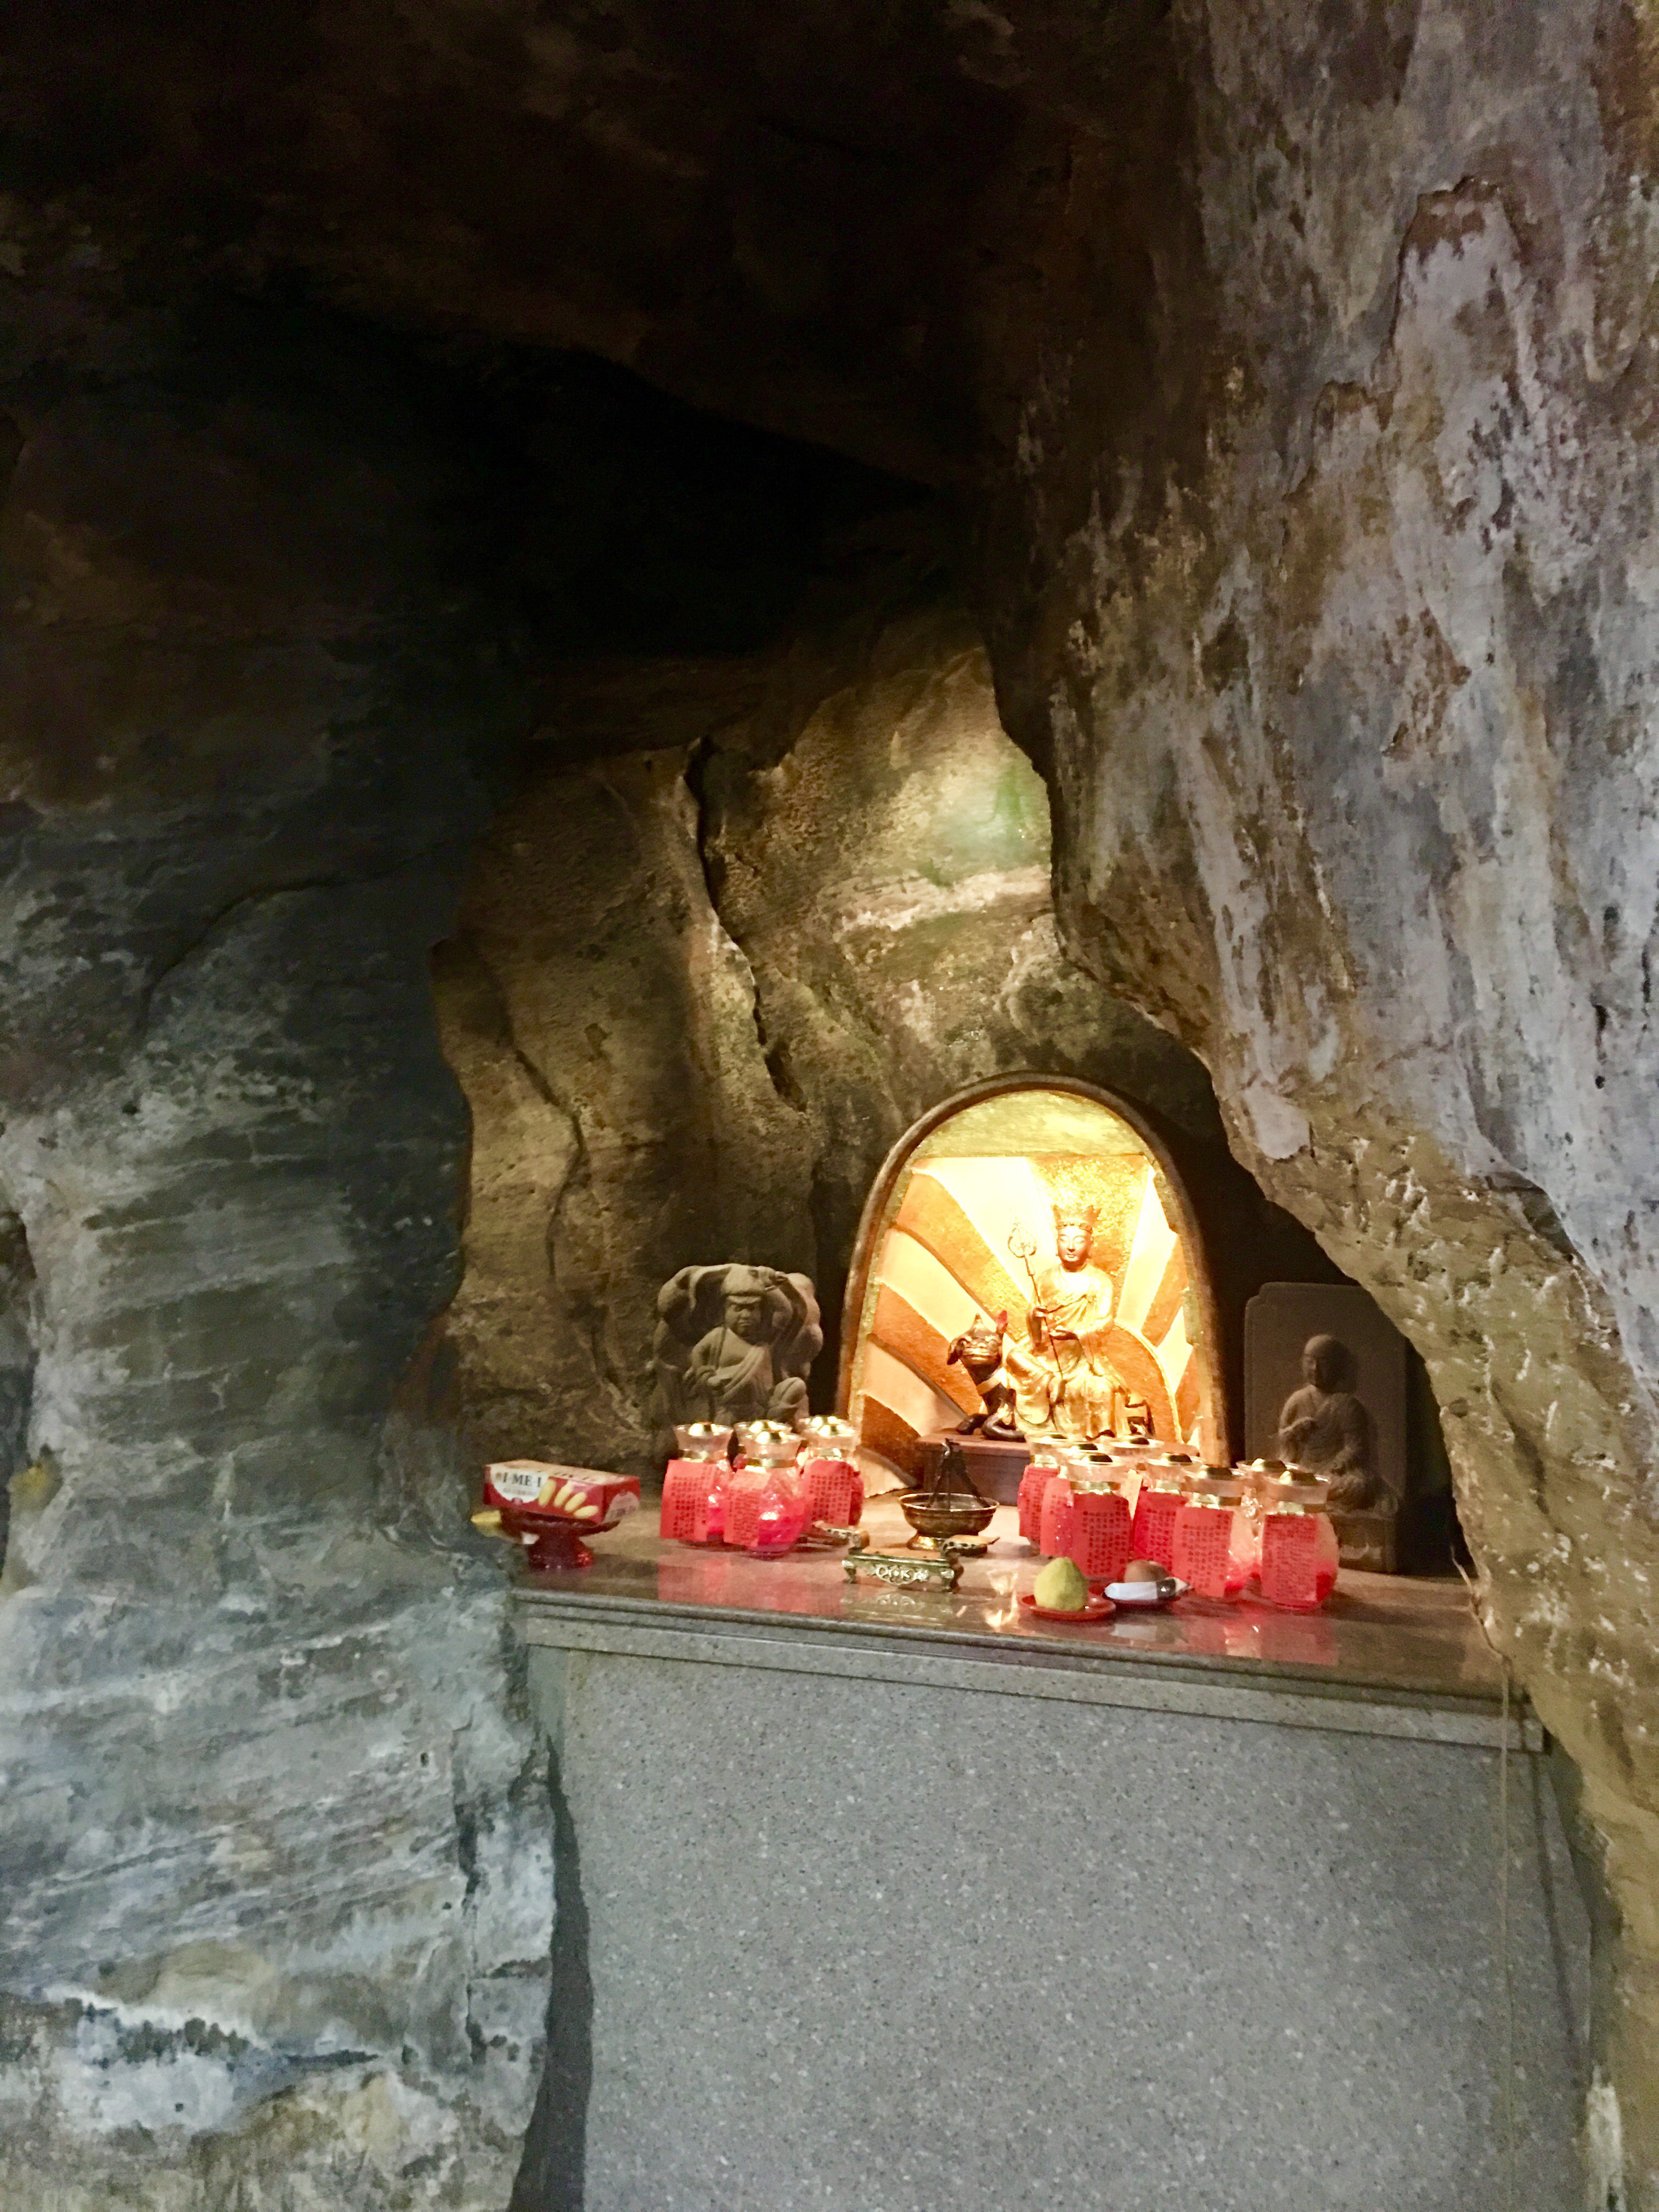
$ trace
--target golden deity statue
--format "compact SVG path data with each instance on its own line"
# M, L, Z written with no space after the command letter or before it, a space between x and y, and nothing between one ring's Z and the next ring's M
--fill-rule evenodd
M1106 1348L1115 1300L1111 1276L1091 1258L1097 1210L1079 1201L1060 1200L1054 1205L1055 1255L1054 1261L1037 1261L1036 1238L1018 1229L1010 1239L1009 1249L1025 1266L1034 1292L1025 1322L1027 1344L1009 1343L1004 1363L1014 1383L1018 1423L1026 1439L1085 1443L1114 1433L1118 1405L1130 1394Z

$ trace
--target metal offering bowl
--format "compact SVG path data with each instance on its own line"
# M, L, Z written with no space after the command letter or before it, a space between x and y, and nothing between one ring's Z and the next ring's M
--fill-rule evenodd
M936 1545L941 1539L978 1536L988 1527L997 1510L995 1501L988 1501L973 1493L945 1493L912 1491L902 1493L896 1500L905 1518L921 1540Z

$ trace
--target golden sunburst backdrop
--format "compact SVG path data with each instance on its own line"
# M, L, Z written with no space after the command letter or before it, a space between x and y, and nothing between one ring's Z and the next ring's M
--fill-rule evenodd
M1113 1322L1106 1349L1126 1384L1151 1407L1154 1433L1167 1443L1200 1449L1200 1423L1206 1396L1187 1250L1166 1210L1154 1161L1125 1123L1094 1102L1068 1097L1065 1133L1074 1144L1092 1135L1101 1150L952 1152L951 1123L913 1158L873 1255L854 1372L851 1410L868 1455L898 1479L913 1479L918 1440L978 1409L978 1396L962 1368L946 1364L951 1342L979 1318L1006 1311L1011 1335L1023 1342L1033 1291L1032 1272L1054 1261L1055 1214L1093 1213L1091 1258L1111 1277ZM1006 1106L994 1131L1006 1146L1018 1119ZM973 1141L972 1107L960 1116L956 1142ZM1048 1135L1053 1118L1033 1106L1034 1136ZM1087 1115L1111 1126L1090 1131Z

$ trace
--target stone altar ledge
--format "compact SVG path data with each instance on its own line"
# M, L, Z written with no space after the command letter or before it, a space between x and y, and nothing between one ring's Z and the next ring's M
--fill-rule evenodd
M529 1644L971 1689L981 1692L1484 1746L1540 1750L1542 1731L1517 1699L1505 1721L1501 1668L1484 1638L1462 1583L1344 1572L1329 1609L1317 1615L1291 1614L1253 1601L1226 1602L1188 1596L1164 1613L1076 1626L1034 1620L1019 1605L1041 1559L1018 1536L1012 1508L998 1512L989 1554L968 1562L956 1592L912 1591L845 1578L842 1553L796 1551L777 1560L662 1540L650 1506L595 1540L591 1569L522 1577L515 1594L522 1633ZM911 1533L893 1503L878 1498L866 1510L872 1548L899 1548Z

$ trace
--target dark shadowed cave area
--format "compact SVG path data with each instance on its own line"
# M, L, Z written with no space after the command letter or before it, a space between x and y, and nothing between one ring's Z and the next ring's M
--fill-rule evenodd
M1138 2110L1165 2096L1173 2164L1108 2112L1119 2196L1346 2211L1659 2207L1659 1762L1654 1749L1655 164L1652 40L1628 7L27 5L0 31L0 2201L21 2212L935 2212L938 2145L900 2154L941 2018L1000 2069L958 2201L1081 2205L1097 2182L1064 2161L1103 2068L1091 2029L1056 2060L1058 2124L988 2014L952 2012L965 1984L890 2032L861 1995L832 2068L805 2022L823 1992L775 1923L732 1947L722 2002L770 2021L767 1960L793 1960L770 2164L661 2113L726 2098L684 1857L745 1870L720 1911L829 1928L936 1852L994 1993L1071 1970L977 1885L1011 1821L1053 1806L1055 1880L1041 1934L1087 1925L1091 1881L1138 1862L1066 1796L1094 1756L1086 1700L1000 1695L972 1743L929 1717L962 1683L904 1690L827 1644L781 1728L743 1670L573 1644L556 1692L510 1550L472 1525L485 1462L523 1455L641 1476L664 1460L651 1362L658 1287L684 1266L728 1259L810 1276L823 1313L817 1413L840 1411L861 1220L893 1148L949 1101L1047 1078L1123 1103L1188 1200L1213 1304L1218 1450L1244 1458L1247 1307L1265 1284L1361 1286L1405 1340L1403 1580L1461 1607L1501 1693L1456 1778L1425 1723L1376 1771L1298 1706L1296 1800L1243 1717L1196 1780L1151 1723L1121 1770L1209 1805L1229 1923L1279 1961L1279 1993L1193 2090L1118 2049ZM1256 2032L1307 2039L1327 1991L1456 2086L1368 2168L1367 2113L1415 2093L1346 2048L1297 2057L1293 2143L1226 2119L1274 2078ZM784 1771L848 1760L861 1820L798 1892L763 1886L803 1861ZM1273 1950L1304 1863L1333 1887L1312 1966ZM1462 1979L1413 1981L1442 1878ZM1202 1961L1178 1968L1201 2040L1224 2003ZM659 1989L635 2045L611 1984ZM730 1715L713 1765L696 1748L708 1711Z

